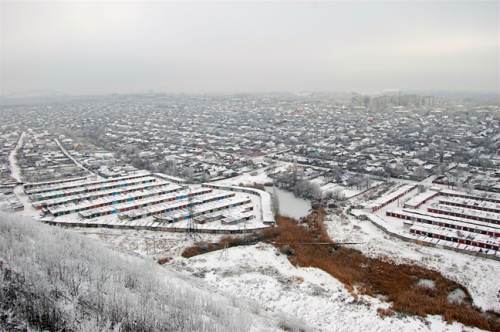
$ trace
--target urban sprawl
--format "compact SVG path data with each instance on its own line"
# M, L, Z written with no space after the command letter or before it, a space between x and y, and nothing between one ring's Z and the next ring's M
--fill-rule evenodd
M49 224L82 227L128 228L182 232L243 233L274 226L274 215L287 208L277 197L279 191L293 192L296 197L333 214L347 213L356 218L367 220L389 234L408 241L500 260L500 108L483 99L425 95L389 91L378 95L344 94L180 95L154 94L45 99L6 103L0 109L2 119L0 134L0 209L14 212L30 210L41 221Z

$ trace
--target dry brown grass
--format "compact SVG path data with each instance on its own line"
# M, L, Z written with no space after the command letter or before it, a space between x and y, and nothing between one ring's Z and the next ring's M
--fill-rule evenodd
M472 300L466 288L456 282L442 276L439 272L411 264L397 264L391 261L378 258L371 258L354 249L335 245L328 235L324 223L325 211L319 209L310 214L301 224L290 218L277 216L277 227L243 237L224 237L216 244L198 244L188 248L183 252L182 256L190 257L207 252L240 245L252 244L261 241L267 241L283 251L285 246L289 261L296 266L320 268L342 282L345 286L356 298L358 293L372 296L383 295L388 302L392 302L392 307L378 312L381 317L390 316L394 311L402 313L424 317L428 315L441 315L448 322L457 321L466 325L493 331L500 331L500 314L493 312L483 312L472 304ZM467 294L463 304L452 304L447 301L448 294L457 288L461 289ZM433 281L435 285L434 289L417 286L419 279L428 279ZM310 245L317 242L324 243L332 243L332 245Z
M290 261L295 265L306 267L317 267L327 272L345 284L347 288L370 296L383 295L393 304L391 309L403 313L421 316L432 315L442 315L447 322L458 321L466 325L473 326L492 331L500 331L500 315L496 313L484 313L472 305L471 298L466 288L459 284L444 277L438 272L415 265L407 264L397 264L393 262L376 258L369 258L357 250L345 247L337 247L332 251L332 246L318 245L301 245L305 242L332 242L325 229L324 222L324 211L320 210L309 216L302 225L289 218L281 217L277 219L280 231L274 242L281 243L286 243L294 250L294 255L289 257ZM448 294L456 288L462 289L467 296L463 304L459 305L448 303L447 298ZM429 279L434 281L435 285L434 289L416 286L420 279Z
M245 245L254 244L258 242L268 240L276 237L278 232L278 228L269 228L260 231L243 236L236 237L234 236L225 236L221 238L218 242L214 243L207 243L203 242L197 243L187 248L183 251L182 256L187 258L206 253L231 247Z
M391 308L385 308L387 309L382 308L378 308L377 310L377 314L382 318L389 317L393 316L395 313Z
M170 257L162 257L157 260L157 262L159 265L163 265L168 263L173 259Z

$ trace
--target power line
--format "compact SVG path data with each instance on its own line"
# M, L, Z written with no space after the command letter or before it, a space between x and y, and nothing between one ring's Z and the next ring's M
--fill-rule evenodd
M187 206L188 214L187 218L188 218L187 226L186 237L193 240L198 240L200 239L196 222L194 220L194 206L192 196L192 188L193 187L189 186L187 197L188 202Z

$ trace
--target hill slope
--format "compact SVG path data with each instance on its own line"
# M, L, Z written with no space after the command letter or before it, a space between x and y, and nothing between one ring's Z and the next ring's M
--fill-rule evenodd
M0 214L0 330L25 330L29 328L53 330L84 331L109 330L120 331L226 331L279 330L287 324L289 329L289 319L270 317L256 305L240 300L210 293L202 289L200 285L190 279L182 280L179 274L160 267L151 261L114 251L92 240L65 230L44 225L31 220Z

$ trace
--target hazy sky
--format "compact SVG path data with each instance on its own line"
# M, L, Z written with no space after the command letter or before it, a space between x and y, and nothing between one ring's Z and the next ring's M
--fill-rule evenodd
M227 3L91 2L7 2L0 0L0 86L3 93L34 91L55 91L78 94L157 91L166 92L250 92L273 91L356 91L372 92L386 88L458 90L499 90L500 52L499 1L443 2L401 2Z

